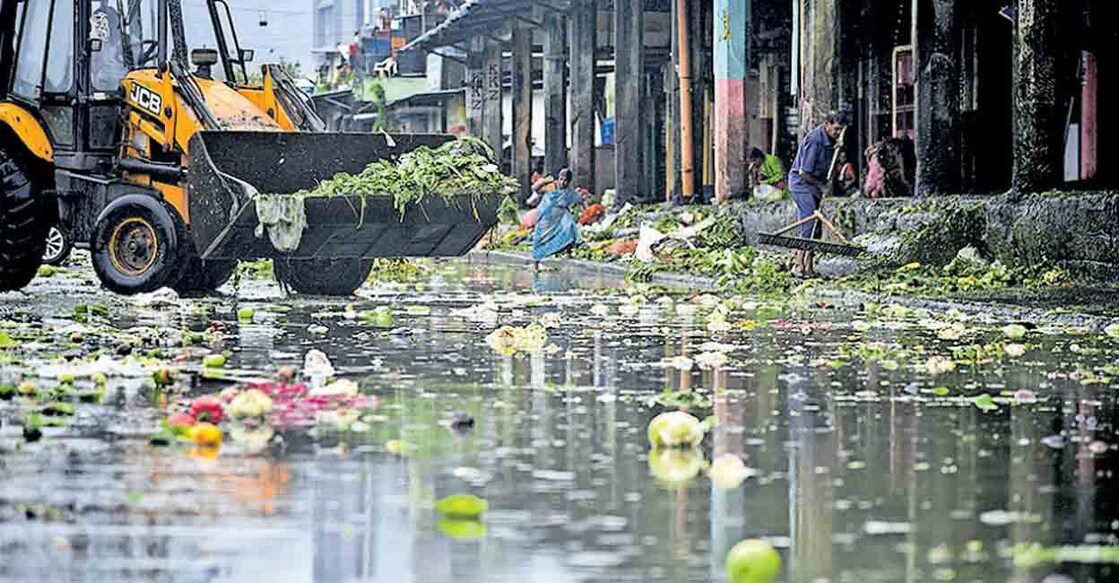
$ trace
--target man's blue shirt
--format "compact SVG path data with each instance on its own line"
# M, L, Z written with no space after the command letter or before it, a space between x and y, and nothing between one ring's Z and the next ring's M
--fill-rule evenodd
M799 173L803 171L811 175L821 182L826 182L834 154L834 145L826 133L823 126L818 126L807 134L800 146L790 172L789 181L790 190L819 194L818 189L802 179Z

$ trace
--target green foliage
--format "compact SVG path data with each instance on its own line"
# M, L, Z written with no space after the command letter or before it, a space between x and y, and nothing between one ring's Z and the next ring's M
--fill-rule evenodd
M512 225L519 225L520 221L519 210L519 206L516 200L511 196L507 196L502 202L498 210L498 219L501 224Z
M718 212L713 217L714 223L699 233L698 238L702 246L712 250L735 249L744 246L744 238L742 226L736 216L729 212Z
M375 259L369 278L374 281L405 283L417 280L423 271L416 264L406 259L400 258Z
M427 197L438 196L449 202L459 195L468 195L475 200L485 197L508 196L516 193L518 189L517 181L503 175L493 161L493 153L486 144L475 138L464 137L435 148L423 146L401 156L399 161L379 160L369 165L359 174L338 173L333 177L320 183L314 190L299 192L296 197L345 195L370 196L392 196L398 212L403 216L408 207L421 202Z
M988 294L1012 288L1067 285L1070 281L1068 274L1059 268L1040 264L1017 268L1011 268L997 261L991 263L959 256L943 267L912 263L893 270L882 270L845 278L840 282L852 284L863 290L878 293L932 296L944 296L958 294Z

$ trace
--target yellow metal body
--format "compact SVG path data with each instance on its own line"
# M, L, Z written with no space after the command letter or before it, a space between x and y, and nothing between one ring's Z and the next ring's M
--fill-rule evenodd
M175 81L169 73L161 73L154 69L132 71L123 82L125 101L129 107L122 156L166 160L171 156L185 167L189 151L189 142L196 132L206 128L190 107L176 90ZM222 130L295 131L286 113L279 104L269 82L262 87L234 88L222 82L193 77L208 108ZM177 210L186 224L190 222L186 192L182 185L157 181L148 176L132 174L125 177L134 183L155 188L171 206Z
M0 103L0 121L11 129L30 153L47 162L53 162L54 156L53 147L46 132L34 116L23 107L11 102Z

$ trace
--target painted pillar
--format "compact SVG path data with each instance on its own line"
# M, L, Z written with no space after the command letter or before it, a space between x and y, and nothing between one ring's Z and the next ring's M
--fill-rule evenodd
M563 14L548 14L545 18L545 29L543 75L543 82L545 94L545 151L544 174L553 174L567 165L567 74L566 70L567 56L567 26Z
M1098 65L1097 57L1089 52L1083 52L1082 57L1082 67L1083 73L1081 103L1081 160L1080 177L1083 181L1096 179L1098 172Z
M1013 188L1015 193L1039 192L1059 185L1063 180L1064 116L1059 98L1057 61L1059 37L1062 33L1058 21L1060 0L1017 0L1015 42L1013 123L1014 131Z
M915 56L916 92L916 195L920 197L938 194L958 193L961 185L960 79L962 38L961 33L961 9L959 0L913 0L913 32Z
M642 100L645 82L644 67L644 0L614 0L615 42L615 151L616 204L620 205L642 199L646 182L643 164L643 131Z
M484 78L484 110L483 133L482 138L494 151L500 164L504 140L503 131L502 82L502 47L497 41L486 40L483 56Z
M512 176L517 179L522 188L522 195L527 197L531 182L532 162L532 30L522 24L513 29L512 88L513 119L512 130Z
M570 25L569 44L570 54L569 63L571 103L571 139L570 166L573 172L575 185L585 187L593 194L599 194L595 187L595 132L594 89L597 37L597 7L594 0L574 0L569 20Z
M747 62L747 0L714 0L714 76L715 82L714 131L715 169L714 183L716 200L721 202L733 197L747 196L747 157L748 127L747 123L745 85Z

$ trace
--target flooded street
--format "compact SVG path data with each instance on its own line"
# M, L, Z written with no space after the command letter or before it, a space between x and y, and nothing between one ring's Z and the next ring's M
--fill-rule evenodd
M1116 389L1119 385L1119 341L1097 332L1035 327L956 314L933 314L889 306L705 296L674 290L636 289L621 281L466 261L429 262L414 283L368 285L351 299L285 297L270 279L242 281L234 295L168 302L110 297L82 267L37 280L25 294L0 294L0 328L19 344L0 351L0 384L17 385L62 360L91 358L98 347L120 357L125 337L143 337L146 329L175 338L161 349L166 360L183 351L178 334L201 334L220 321L231 370L273 375L279 365L301 365L309 349L325 351L340 375L379 399L378 409L345 432L316 427L311 438L292 434L258 454L232 443L219 450L148 444L166 413L166 395L145 376L110 376L100 405L75 398L76 412L66 427L44 427L42 440L26 442L20 424L32 400L18 397L0 403L0 578L12 581L356 581L413 582L724 581L726 551L743 538L765 538L780 551L783 581L1106 581L1119 579L1119 564L1098 546L1118 544ZM681 407L714 423L698 450L651 451L645 428L654 415ZM486 341L495 328L545 324L546 348L502 355ZM470 492L490 503L480 522L444 519L432 508L436 498ZM750 472L739 485L708 474L710 462L728 454L740 457ZM196 378L200 356L189 352L180 362L192 395L219 390L227 383ZM91 311L85 324L74 321L80 303ZM40 373L41 390L60 382ZM392 312L376 322L361 315Z

